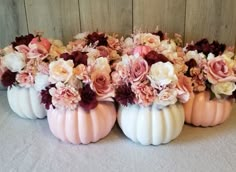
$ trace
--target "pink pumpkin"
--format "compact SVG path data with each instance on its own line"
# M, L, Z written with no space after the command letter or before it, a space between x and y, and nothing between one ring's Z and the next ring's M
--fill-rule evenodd
M222 123L229 117L232 107L233 104L231 100L218 100L216 99L210 100L210 93L206 91L200 93L196 93L198 94L192 93L190 99L187 103L184 104L185 116L185 122L197 126L204 126L202 127L214 126Z
M47 111L48 119L49 126L51 131L56 137L65 142L76 144L87 144L91 142L96 142L102 138L108 135L114 125L116 118L116 110L114 104L111 102L100 102L97 107L89 111L85 111L82 107L78 107L76 110L66 110L52 109L52 108Z
M41 37L36 37L32 39L30 43L31 44L37 44L41 46L42 46L47 49L48 52L50 49L51 44L48 40L48 39Z

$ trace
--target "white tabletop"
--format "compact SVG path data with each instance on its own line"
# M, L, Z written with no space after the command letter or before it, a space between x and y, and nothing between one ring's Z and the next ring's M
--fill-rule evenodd
M185 125L182 132L179 137L173 141L165 145L155 146L144 146L134 143L124 136L118 126L116 125L108 136L99 142L87 145L74 145L61 142L51 134L48 126L47 119L39 120L31 120L23 119L15 115L11 110L7 102L6 91L0 91L0 172L16 171L25 172L37 171L42 172L51 171L49 172L69 171L110 172L115 171L119 172L142 171L148 172L157 171L221 171L225 172L230 171L236 171L236 105L234 108L229 119L225 123L215 127L203 128Z

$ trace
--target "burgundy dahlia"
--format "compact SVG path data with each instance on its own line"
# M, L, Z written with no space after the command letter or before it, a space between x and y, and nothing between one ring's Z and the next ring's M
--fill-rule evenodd
M51 104L52 106L52 97L49 92L49 89L56 86L54 85L56 84L52 84L48 86L45 88L45 89L41 91L41 103L43 103L44 104L46 109L49 109L50 107ZM53 108L55 108L54 105Z
M144 56L144 59L147 61L149 66L150 66L155 63L157 62L161 62L159 61L164 62L168 62L169 60L168 58L161 54L159 54L155 51L151 50L153 51L151 51L147 54Z
M14 48L19 45L24 45L28 46L28 45L34 37L34 35L33 34L29 34L24 36L22 35L20 36L15 38L15 39L16 40L11 43L13 47Z
M16 76L17 72L11 72L10 70L6 70L3 74L1 80L2 83L4 87L11 87L16 81Z
M197 62L193 59L188 60L190 61L185 62L185 65L189 66L188 67L188 71L187 69L186 75L190 77L191 76L190 73L191 68L196 67L197 66Z
M132 91L130 86L126 85L122 85L118 87L115 91L115 97L116 101L125 106L127 106L129 104L134 104L135 95Z
M80 64L82 64L87 65L87 61L88 55L87 57L86 52L74 51L75 52L70 53L72 54L64 53L59 56L65 60L73 60L74 65L76 66Z
M104 33L98 34L100 33L94 32L91 34L90 34L87 36L88 42L87 44L90 45L88 44L93 44L98 41L97 47L98 46L106 46L108 45L107 38Z
M88 111L94 108L98 105L98 102L96 98L96 93L92 90L88 84L86 85L82 88L79 91L81 97L81 101L79 103L80 106L84 108L84 110Z

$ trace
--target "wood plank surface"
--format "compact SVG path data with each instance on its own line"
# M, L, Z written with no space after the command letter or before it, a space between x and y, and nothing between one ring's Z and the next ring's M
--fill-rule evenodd
M26 4L26 8L28 21L29 31L32 32L39 31L43 31L45 36L60 39L66 43L70 40L72 39L72 37L80 31L80 22L79 7L78 0L25 0Z
M24 35L28 33L27 23L26 18L24 2L24 0L0 0L0 48L2 48L8 45L14 40L15 36Z
M133 0L133 24L135 28L141 29L144 31L154 31L157 25L158 25L161 30L165 32L172 33L178 33L182 35L184 34L185 11L185 0Z
M186 7L186 14L185 35L186 41L196 40L206 36L210 40L217 40L225 43L228 45L234 45L235 41L236 29L236 0L187 0Z
M81 30L84 31L102 31L121 34L130 34L132 31L132 0L83 0L79 0L80 7L81 23Z

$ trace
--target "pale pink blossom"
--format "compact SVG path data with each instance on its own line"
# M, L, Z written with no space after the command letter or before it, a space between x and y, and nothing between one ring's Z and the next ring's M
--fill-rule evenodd
M31 58L30 59L34 58L38 58L43 59L47 57L48 55L48 50L43 46L39 44L30 44L29 47L30 49L28 53L27 54L27 58Z
M191 78L187 77L182 74L181 73L178 77L177 90L177 97L181 103L185 103L189 100L190 96L190 94L193 90L192 85Z
M132 87L131 87L133 92L135 93L136 99L135 98L136 103L142 105L147 106L151 105L154 101L157 95L157 91L151 86L150 85L147 80L144 82L132 85Z
M74 75L80 80L84 83L89 83L90 81L89 73L86 66L84 64L80 64L74 68L73 71Z
M160 44L160 37L156 35L149 33L138 33L140 34L136 34L134 37L134 41L135 45L144 45L148 46L153 49L159 48L158 47Z
M160 109L164 108L165 107L176 103L177 101L177 89L168 89L168 88L163 90L159 93L158 93L157 97L154 102L157 108Z
M67 48L71 51L82 51L84 47L85 47L87 43L86 40L80 39L76 40L72 42L69 42L67 46Z
M52 97L52 104L57 108L66 108L72 110L76 109L76 108L78 105L78 103L81 99L78 91L74 88L68 85L64 85L63 83L59 82L56 85L56 87L52 87L49 91L49 92Z
M135 47L133 51L134 56L136 54L140 54L138 55L143 57L147 54L152 50L149 46L142 45Z
M101 58L102 57L108 57L111 52L111 49L105 46L99 46L95 48L98 50L99 50Z
M147 61L140 57L138 58L136 58L131 61L130 70L130 82L141 82L146 76L148 72L149 68Z
M48 52L50 49L51 44L49 40L46 38L40 37L42 36L38 36L34 38L33 38L29 44L30 49L31 47L35 47L36 44L36 47L40 47L40 49L44 49Z
M26 55L30 50L31 49L27 46L23 44L21 45L15 47L15 48L17 51Z
M236 77L232 69L228 67L226 61L220 56L217 57L212 59L207 62L208 66L206 67L206 71L205 71L207 75L208 81L213 84L215 84L219 82L236 82Z
M45 62L42 61L41 60L37 66L38 71L43 74L48 75L49 75L49 64Z
M20 71L16 76L16 80L19 84L19 86L28 88L34 85L34 78L33 74L28 71Z
M121 85L122 83L122 79L117 71L113 71L111 74L113 84L117 85Z

